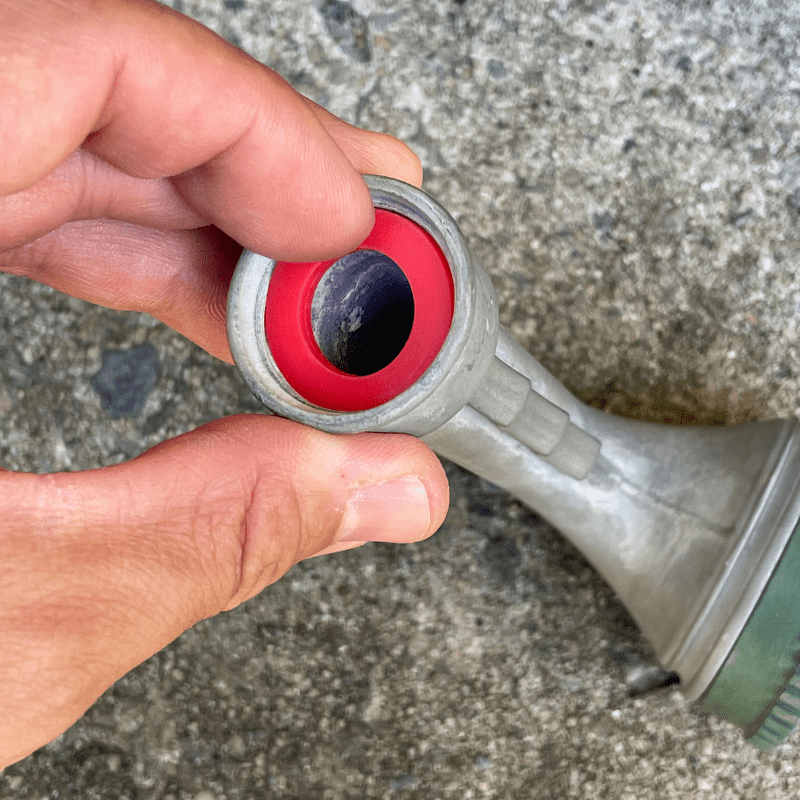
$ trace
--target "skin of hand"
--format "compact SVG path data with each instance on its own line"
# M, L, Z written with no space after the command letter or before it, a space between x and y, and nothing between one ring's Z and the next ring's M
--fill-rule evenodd
M225 295L241 246L288 261L341 256L362 241L374 222L371 199L360 174L386 174L419 186L422 168L414 154L394 138L353 128L301 96L280 77L195 22L149 0L0 1L0 270L38 280L76 297L114 308L147 311L223 360L231 361L225 330ZM0 768L21 759L68 728L113 682L198 621L235 606L258 593L302 559L372 541L416 542L435 532L449 505L446 479L437 458L418 440L400 435L329 436L274 417L241 416L219 420L157 446L127 464L85 472L41 475L0 472Z

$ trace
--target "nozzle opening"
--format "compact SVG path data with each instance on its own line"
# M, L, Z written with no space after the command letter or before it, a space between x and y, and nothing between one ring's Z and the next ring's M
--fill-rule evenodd
M323 275L314 293L311 306L311 323L316 341L322 353L332 365L348 375L363 376L374 374L393 362L407 342L413 326L415 306L411 287L404 273L393 260L381 252L364 249L348 254L332 264Z
M455 292L450 265L433 237L419 224L397 213L376 207L374 229L356 250L335 261L304 263L276 262L269 283L264 314L264 331L275 365L288 385L300 397L324 410L343 412L366 410L387 403L412 386L434 362L446 339L453 319Z

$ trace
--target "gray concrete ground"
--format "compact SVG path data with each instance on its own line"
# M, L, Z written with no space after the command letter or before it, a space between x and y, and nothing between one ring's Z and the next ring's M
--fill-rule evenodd
M715 0L691 5L672 0L433 0L424 4L383 0L175 0L176 4L288 78L297 88L350 121L406 138L425 161L427 188L454 214L497 287L503 324L580 397L616 412L656 420L715 423L798 414L800 371L796 346L800 315L800 9L792 0ZM227 800L255 798L738 798L780 800L800 791L800 752L795 739L771 756L749 748L733 726L689 709L676 686L647 691L664 677L623 607L580 555L517 501L450 465L453 494L451 516L434 540L409 548L375 545L302 565L244 607L199 625L117 684L63 737L0 775L0 798ZM37 471L89 468L129 458L149 446L219 415L257 408L235 373L146 316L106 312L17 279L4 278L0 305L0 463ZM139 376L143 405L129 398L116 408L95 380L106 352L146 345L120 365Z

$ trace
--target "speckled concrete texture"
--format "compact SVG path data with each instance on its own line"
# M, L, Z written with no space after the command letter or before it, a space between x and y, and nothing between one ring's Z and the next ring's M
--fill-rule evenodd
M504 325L580 398L619 413L655 421L720 423L798 414L800 375L797 347L800 297L800 6L790 0L620 1L442 0L400 4L384 0L177 0L173 3L284 75L294 86L351 122L404 137L424 160L427 190L453 213L496 285ZM578 552L518 502L450 464L453 508L440 534L417 547L376 545L299 565L277 584L237 610L197 626L114 686L66 735L0 775L0 800L259 800L263 798L693 798L783 800L800 792L800 756L796 738L771 755L751 749L733 726L688 708L676 686L656 688L666 680L624 608ZM39 471L88 468L128 459L156 442L226 413L259 410L235 373L146 316L108 312L6 276L0 298L0 464ZM145 346L147 397L119 416L92 384L109 353Z

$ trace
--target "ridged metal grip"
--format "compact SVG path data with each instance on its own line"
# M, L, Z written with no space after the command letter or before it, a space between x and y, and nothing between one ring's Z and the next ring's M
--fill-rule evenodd
M579 429L570 419L567 412L533 390L530 381L495 355L484 379L468 404L495 424L504 432L537 454L543 456L554 466L571 477L582 479L590 472L600 451L600 442Z

